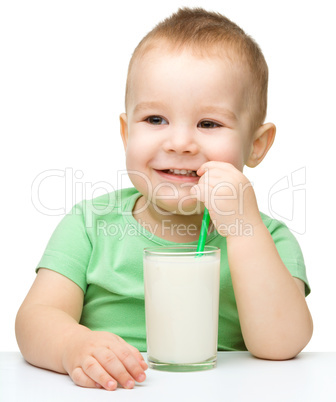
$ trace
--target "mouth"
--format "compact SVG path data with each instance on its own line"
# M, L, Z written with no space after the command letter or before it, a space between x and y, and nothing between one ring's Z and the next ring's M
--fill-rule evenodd
M195 170L185 169L167 169L165 170L161 170L163 173L176 176L187 177L198 177L198 176Z
M199 181L199 177L196 172L195 170L187 169L165 169L161 170L156 170L156 171L165 181L179 183L191 183L195 184Z

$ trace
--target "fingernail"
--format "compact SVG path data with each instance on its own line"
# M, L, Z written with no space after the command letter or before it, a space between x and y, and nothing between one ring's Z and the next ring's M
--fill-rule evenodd
M111 390L116 388L116 383L113 381L109 381L107 384L107 388Z
M143 360L141 363L141 364L145 371L148 367L148 364Z
M128 380L125 387L129 389L133 388L134 386L134 381L132 380Z
M142 382L146 379L146 375L144 374L140 374L138 377L138 382Z

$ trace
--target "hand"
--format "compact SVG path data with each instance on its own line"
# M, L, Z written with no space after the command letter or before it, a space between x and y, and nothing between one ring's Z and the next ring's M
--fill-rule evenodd
M222 236L227 237L233 235L253 234L253 226L262 222L258 208L254 191L252 185L242 172L229 163L221 162L207 162L198 169L197 174L201 176L199 182L191 189L191 193L195 195L198 200L203 202L209 211L211 219L217 230Z
M107 390L115 390L118 383L125 388L134 388L135 381L142 382L145 380L146 376L144 372L148 367L139 351L134 347L130 345L117 335L107 332L92 331L79 325L79 330L72 334L63 354L63 364L64 368L76 385L84 387L91 387L104 388Z

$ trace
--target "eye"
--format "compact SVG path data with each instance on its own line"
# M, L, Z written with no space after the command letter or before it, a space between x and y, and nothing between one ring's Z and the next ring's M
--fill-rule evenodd
M198 125L198 127L206 129L210 129L215 128L223 126L222 125L213 121L207 120L203 120L205 121L201 121Z
M159 125L168 124L166 120L163 118L159 116L150 116L144 120L150 124L155 125Z

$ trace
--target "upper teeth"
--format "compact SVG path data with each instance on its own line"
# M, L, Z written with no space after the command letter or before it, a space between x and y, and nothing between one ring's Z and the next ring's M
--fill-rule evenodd
M170 174L171 173L183 175L189 175L197 177L195 176L197 176L196 172L192 170L180 169L169 169Z

